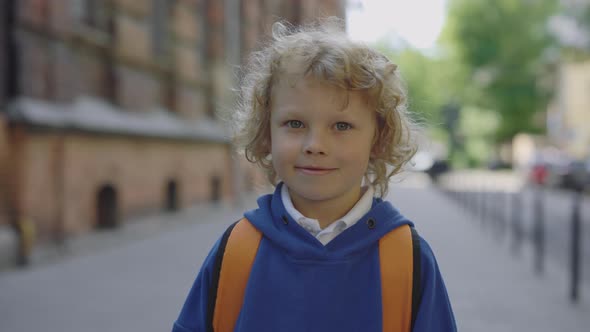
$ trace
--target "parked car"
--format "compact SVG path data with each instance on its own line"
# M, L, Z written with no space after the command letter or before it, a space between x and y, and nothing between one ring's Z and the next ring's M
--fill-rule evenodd
M590 159L586 160L576 160L569 162L567 166L565 171L561 177L560 186L562 188L570 190L583 190L590 185Z
M539 162L532 165L530 169L529 178L531 182L537 185L546 185L548 174L549 174L548 167L547 163L545 163Z
M529 176L531 181L536 184L554 188L560 187L563 177L567 171L567 163L552 163L544 161L535 163L530 167Z
M543 155L540 155L530 164L528 173L530 182L548 187L556 188L560 187L563 181L563 178L567 172L571 159L563 155L551 154L547 154Z
M430 168L429 168L425 171L434 182L438 182L438 177L444 173L450 171L450 166L447 160L443 160L439 159L440 160L435 160Z
M503 170L512 169L512 164L507 162L500 159L492 159L494 160L490 160L487 164L487 168L490 170Z
M590 188L590 159L588 160L563 160L550 162L546 161L538 161L531 166L529 173L529 179L532 183L552 188L559 188L569 190L585 190L586 188Z

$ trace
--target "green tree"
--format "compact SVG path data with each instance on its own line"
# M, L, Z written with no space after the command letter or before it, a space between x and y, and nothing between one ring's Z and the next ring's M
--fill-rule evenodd
M463 68L463 76L458 79L467 87L461 97L462 104L470 104L480 108L495 110L499 116L499 124L494 138L498 141L507 141L520 131L536 132L543 131L544 123L536 121L538 112L544 112L550 95L539 82L547 69L545 61L545 53L554 43L547 28L547 20L556 10L555 0L451 0L448 19L443 36L443 42L448 48L448 52Z
M397 64L402 78L405 83L408 90L408 106L411 112L415 114L417 120L431 129L438 130L445 119L444 119L441 109L452 100L457 98L456 89L453 84L457 82L453 78L457 76L458 67L446 58L428 56L418 50L411 48L406 48L398 50L393 50L382 45L377 47L389 57L392 62Z

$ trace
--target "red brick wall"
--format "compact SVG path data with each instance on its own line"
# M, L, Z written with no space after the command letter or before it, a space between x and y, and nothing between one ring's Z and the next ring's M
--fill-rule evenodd
M9 198L10 193L8 186L9 182L8 163L9 158L8 131L7 124L4 116L0 113L0 224L8 223L8 219L9 205L10 207Z
M247 56L249 51L256 48L258 40L270 34L270 29L273 23L280 19L286 20L292 24L296 25L316 20L316 18L330 16L345 17L345 0L292 0L288 1L282 0L251 0L253 1L242 2L242 53L243 57Z
M18 7L17 9L18 17L19 21L36 28L41 30L49 28L51 8L50 0L21 0L16 2Z
M126 16L121 15L116 18L116 51L118 55L130 61L142 64L150 64L152 58L153 48L150 30L149 22L139 20Z
M209 57L214 58L222 58L224 54L224 45L225 39L224 32L224 7L222 1L214 1L208 0L207 3L208 3L206 15L208 40L208 44L207 48Z
M48 20L49 30L57 35L67 37L71 36L72 33L76 31L75 19L70 1L59 1L45 0L49 6L48 11Z
M232 190L229 149L226 145L201 144L133 138L80 135L61 136L56 134L39 134L29 136L23 148L22 181L20 195L23 213L31 217L38 225L40 233L48 233L59 220L63 220L69 233L83 232L93 228L96 222L96 211L97 193L102 186L111 184L117 192L120 217L124 218L140 213L159 211L164 207L166 184L173 178L178 184L179 207L185 207L195 203L209 201L211 194L210 182L213 176L221 177L222 198L230 199ZM59 214L63 206L63 219ZM217 165L228 165L222 169Z
M249 52L253 50L256 46L257 41L260 39L262 31L261 26L262 9L258 0L254 0L250 2L242 2L242 58L247 57Z
M149 14L151 10L152 1L147 1L125 0L115 0L116 5L118 9L130 15L141 17Z
M345 6L344 1L340 0L324 0L320 1L314 0L301 0L302 10L302 22L312 21L320 17L334 16L344 18L345 16Z
M172 29L176 36L178 38L191 43L194 42L199 42L202 38L203 31L200 29L201 25L197 21L194 8L193 1L188 1L176 1L173 9L172 10Z
M114 0L115 44L104 43L104 32L90 30L66 1L24 0L17 2L19 11L18 41L22 95L62 102L72 101L80 95L109 96L106 61L111 55L115 66L116 100L123 110L146 110L165 103L167 86L173 86L174 111L189 120L205 116L209 105L226 108L231 101L230 87L234 81L225 53L225 11L221 0L176 0L170 12L170 47L168 56L156 58L154 53L151 16L152 1ZM223 197L228 198L232 192L231 161L227 145L122 137L118 136L29 131L21 128L7 132L4 120L0 117L0 188L12 188L8 194L0 189L0 209L9 202L12 207L35 220L39 225L40 235L49 232L62 220L68 232L75 233L91 229L96 222L96 194L104 184L112 184L117 191L121 217L158 209L164 205L164 193L168 180L174 177L179 185L180 207L208 199L211 194L211 178L216 175L222 177ZM270 29L270 25L277 17L305 21L320 14L343 16L344 1L330 0L322 1L300 0L289 2L274 0L242 1L242 51L245 56ZM244 173L257 188L266 181L254 167L243 164Z

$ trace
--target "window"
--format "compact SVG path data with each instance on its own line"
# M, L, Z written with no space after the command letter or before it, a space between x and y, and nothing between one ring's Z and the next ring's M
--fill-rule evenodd
M152 0L152 25L153 47L153 51L156 57L159 58L166 57L170 47L169 43L170 37L169 29L170 23L170 15L175 1L161 0Z
M109 1L95 0L86 0L84 3L83 20L88 26L104 31L109 31L109 14L108 9Z

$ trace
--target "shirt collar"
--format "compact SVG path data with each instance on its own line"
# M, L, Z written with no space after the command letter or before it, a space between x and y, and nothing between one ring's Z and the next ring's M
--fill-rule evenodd
M342 221L346 226L345 228L349 228L354 224L371 209L373 200L374 190L371 186L367 186L365 192L353 207L347 214L331 223L330 225L334 225ZM319 224L317 220L306 217L293 206L286 184L284 182L281 189L281 200L288 214L299 224L304 220L309 220L314 221Z

